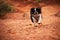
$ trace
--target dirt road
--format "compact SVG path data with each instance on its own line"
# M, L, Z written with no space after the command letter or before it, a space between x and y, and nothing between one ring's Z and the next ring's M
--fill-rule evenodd
M60 6L54 5L47 5L49 6L42 7L42 17L43 15L42 25L40 26L39 24L39 27L34 27L33 23L31 22L29 14L29 9L32 7L28 6L24 7L22 9L23 12L21 14L20 11L15 13L9 14L6 15L6 19L2 20L1 18L0 21L0 40L60 40ZM24 12L26 13L24 15L23 11ZM22 16L25 15L24 17ZM21 9L21 8L20 7L20 9Z

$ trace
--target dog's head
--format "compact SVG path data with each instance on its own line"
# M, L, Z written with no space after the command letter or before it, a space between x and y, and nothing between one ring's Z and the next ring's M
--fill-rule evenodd
M31 14L33 14L34 15L42 13L41 12L41 8L31 8L31 12L30 10Z

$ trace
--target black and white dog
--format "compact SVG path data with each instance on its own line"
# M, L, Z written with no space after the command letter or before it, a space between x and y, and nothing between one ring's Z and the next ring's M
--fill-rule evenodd
M41 8L31 8L30 12L30 16L31 20L34 24L34 26L37 26L35 25L40 24L42 19Z

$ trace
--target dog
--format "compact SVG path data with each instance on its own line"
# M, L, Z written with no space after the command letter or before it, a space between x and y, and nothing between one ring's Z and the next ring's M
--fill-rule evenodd
M41 8L31 8L30 12L30 16L31 20L34 24L35 27L37 24L41 24L42 18Z

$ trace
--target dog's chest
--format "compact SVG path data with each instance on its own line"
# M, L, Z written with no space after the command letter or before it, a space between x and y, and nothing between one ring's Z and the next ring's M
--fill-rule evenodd
M33 16L36 21L37 23L39 19L39 15L37 14L34 15L33 13L32 18Z

